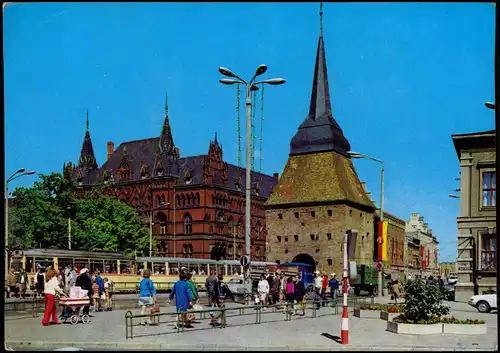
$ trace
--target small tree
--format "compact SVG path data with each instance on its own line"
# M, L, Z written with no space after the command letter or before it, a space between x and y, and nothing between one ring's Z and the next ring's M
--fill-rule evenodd
M428 320L430 316L436 316L440 317L449 313L449 307L443 304L444 299L444 293L436 285L426 285L422 280L410 280L405 283L405 303L403 313L404 319L413 321L414 322L424 321Z

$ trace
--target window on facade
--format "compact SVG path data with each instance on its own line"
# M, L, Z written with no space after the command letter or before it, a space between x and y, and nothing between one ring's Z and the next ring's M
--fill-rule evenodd
M284 216L280 213L279 215L278 213L278 218L281 220L283 217Z
M187 234L191 234L192 232L192 217L188 214L186 214L184 218L184 233Z
M298 220L299 216L299 212L295 212L294 214L296 219L297 218Z
M327 239L330 240L332 239L332 234L331 233L327 233Z
M328 216L332 216L332 210L327 210Z
M242 245L238 245L237 248L237 255L240 256L242 255Z
M231 257L234 253L234 249L233 245L229 245L227 249L228 255L231 255Z
M285 243L286 242L288 242L288 238L286 235L284 238Z
M482 205L486 207L492 207L496 206L496 172L483 172L482 193Z
M311 211L311 217L314 218L315 216L315 211Z
M161 212L157 214L157 223L159 224L160 228L160 233L161 235L165 235L167 232L167 218L165 214Z
M260 247L256 247L256 248L255 252L257 257L260 257L261 255L261 251Z
M310 236L311 240L314 240L315 238L314 234L311 234Z
M297 242L299 240L299 236L298 235L294 235L294 240Z
M285 249L285 254L288 254L289 250L287 249Z
M328 266L332 266L333 264L333 260L331 259L327 259Z
M256 233L255 233L256 235L256 239L260 239L261 231L262 229L260 221L258 221L257 220L255 229Z
M319 240L319 235L316 235L315 238L315 240Z
M481 234L481 270L496 270L496 234Z
M281 236L277 236L277 242L281 242Z

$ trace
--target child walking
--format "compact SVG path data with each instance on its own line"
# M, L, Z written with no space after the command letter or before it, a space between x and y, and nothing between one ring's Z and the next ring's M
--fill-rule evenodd
M112 282L109 281L107 277L105 277L104 280L104 290L106 305L106 311L112 311L112 290L113 292Z
M100 303L99 285L98 284L95 278L93 278L92 281L93 299L94 307L94 311L97 312L99 311Z

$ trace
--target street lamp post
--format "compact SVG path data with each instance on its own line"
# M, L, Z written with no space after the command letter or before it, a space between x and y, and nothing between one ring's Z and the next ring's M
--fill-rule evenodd
M25 168L21 168L13 174L8 178L6 182L5 203L5 278L7 280L9 263L8 258L9 236L8 223L9 219L8 218L9 206L8 202L9 198L9 194L8 183L22 176L35 174L35 171L31 171L25 172Z
M71 250L71 206L69 205L67 206L68 214L68 249Z
M489 102L485 102L485 106L490 109L495 110L496 110L496 106L495 103Z
M381 160L371 157L367 155L355 152L350 151L348 153L351 158L358 159L368 159L380 163L381 167L381 173L380 196L380 221L382 222L384 219L384 173L385 167L384 169L384 164ZM378 296L381 297L383 288L383 266L382 267L378 275ZM406 238L405 241L406 243ZM383 261L382 264L383 265Z
M235 74L229 69L222 67L218 68L220 73L225 76L234 78L236 79L220 79L220 83L227 85L238 84L244 84L246 87L246 190L245 225L245 252L249 259L251 254L250 247L251 217L251 135L251 108L252 110L251 92L258 90L258 84L262 84L279 85L285 83L285 80L281 78L277 78L255 82L254 81L256 77L264 74L267 70L267 66L263 64L258 66L254 75L250 81L248 82Z

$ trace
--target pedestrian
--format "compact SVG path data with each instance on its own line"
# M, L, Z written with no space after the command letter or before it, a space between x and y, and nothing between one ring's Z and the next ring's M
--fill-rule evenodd
M294 303L296 303L295 310L295 314L298 314L299 307L303 313L300 315L304 316L305 314L305 302L304 304L305 288L304 283L300 280L300 276L301 275L297 274L294 279Z
M93 299L92 283L90 278L87 273L88 270L86 268L82 268L78 277L77 277L75 282L75 286L79 287L83 290L87 290L87 294L89 299ZM89 314L90 306L88 305L83 308L83 314Z
M281 271L277 270L279 271L276 271L275 276L272 282L270 289L271 303L276 305L279 301L280 294L280 288L281 282L280 277Z
M438 287L441 289L445 288L444 287L444 282L442 278L440 277L442 276L438 276L437 283L438 283Z
M397 299L399 298L400 292L399 284L398 280L394 280L391 287L394 299L394 302L397 306Z
M106 276L104 279L104 290L106 301L106 311L112 311L112 307L113 301L112 302L113 290L113 285L111 280L110 282Z
M292 314L293 315L295 315L295 312L293 310L293 306L295 298L294 297L294 293L295 291L294 286L293 279L290 275L286 280L285 291L285 297L287 305L286 306L286 311Z
M101 300L104 299L105 301L104 290L104 281L100 275L100 271L98 270L97 269L95 278L97 285L98 283L99 299L99 310L97 311L102 311L102 309Z
M18 279L15 273L15 271L13 267L12 267L9 272L7 278L7 283L9 295L8 297L12 297L12 296L16 297L17 295L17 289Z
M268 305L272 304L271 289L273 281L273 277L269 271L270 270L266 270L266 279L268 282L268 283L270 290L269 294L267 296L267 301L266 305Z
M70 272L69 276L68 285L68 291L73 287L75 286L76 281L77 277L76 272L74 269Z
M56 325L61 323L58 319L56 306L56 302L55 297L56 293L65 294L59 286L60 286L59 282L57 278L57 272L54 270L49 270L46 276L48 281L45 283L44 292L46 300L46 304L44 314L42 321L42 326L48 326L51 324ZM52 319L52 321L49 320Z
M429 285L435 284L434 283L434 279L432 275L430 275L427 280L426 284Z
M279 293L280 297L279 299L281 303L286 302L286 286L287 280L285 277L283 272L281 272L279 277L280 279L280 289Z
M331 274L331 279L329 280L330 294L332 301L336 301L339 287L339 282L336 278L336 274L334 273Z
M215 275L214 271L211 271L210 274L209 278L208 276L205 282L206 292L207 290L208 304L210 306L212 306L212 298L214 295L214 291L215 285L217 281L217 277Z
M20 271L18 276L19 290L19 294L22 299L24 299L26 294L26 285L28 281L28 277L24 269L25 268L20 268Z
M223 281L223 276L218 274L217 281L215 288L215 292L214 296L212 300L216 307L220 309L225 309L225 302L228 298L234 301L234 296L227 286ZM210 325L214 327L219 325L226 326L226 319L225 312L221 310L216 313L216 314L212 312L210 315L211 319ZM221 321L220 325L218 322L219 318Z
M41 267L37 267L37 271L35 276L34 279L35 286L37 293L37 297L39 298L43 297L44 293L45 283L45 273Z
M269 295L270 289L268 281L264 275L264 273L258 283L258 291L260 303L260 305L265 306L267 302L267 296Z
M150 280L151 272L148 268L143 271L143 278L140 282L139 287L139 306L141 306L141 315L145 315L147 310L147 309L151 309L154 304L156 304L157 299L156 298L156 289L151 279ZM141 316L140 325L148 325L151 323L146 318Z
M96 278L92 279L92 288L93 296L92 296L94 308L94 312L99 312L100 303L99 286L97 283Z
M177 323L173 325L175 329L176 328L183 325L187 328L192 328L193 326L188 323L187 318L187 312L193 303L192 304L192 300L188 284L186 280L186 274L184 271L180 271L179 279L174 285L169 296L169 300L171 301L175 298L177 312L183 314L177 315Z
M321 292L322 306L325 307L326 303L326 292L329 283L327 274L324 272L323 271L322 277Z

